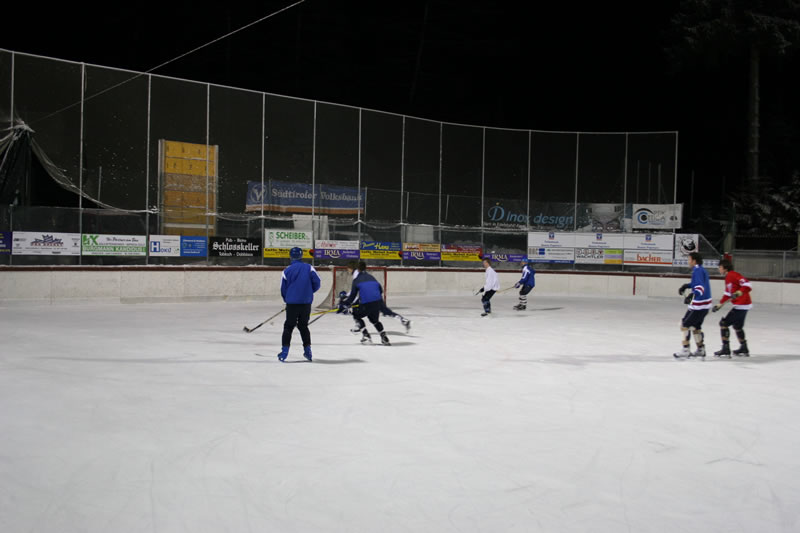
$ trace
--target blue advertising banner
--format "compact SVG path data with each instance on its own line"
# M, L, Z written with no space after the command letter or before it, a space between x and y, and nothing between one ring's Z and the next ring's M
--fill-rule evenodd
M181 257L206 257L208 248L206 237L190 236L181 236L181 249L180 253Z
M10 255L12 251L12 236L11 232L0 232L0 255Z
M360 257L359 249L320 249L318 248L314 250L314 257L317 259L359 259Z
M527 255L523 254L518 254L510 253L512 254L498 253L487 253L489 254L484 254L484 258L487 258L494 262L527 262Z
M407 250L403 252L403 260L416 260L437 261L441 261L441 252L415 251L411 251Z
M312 213L312 198L315 197L314 206L314 214L354 214L363 213L365 198L363 192L359 201L358 188L316 184L313 188L313 195L311 184L297 183L274 180L270 180L262 186L261 182L249 181L246 200L246 211L251 212L264 210L299 213Z

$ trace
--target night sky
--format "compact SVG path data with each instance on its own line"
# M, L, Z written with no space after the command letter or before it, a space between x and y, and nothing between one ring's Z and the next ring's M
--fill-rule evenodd
M338 2L306 0L297 6L153 72L158 74L464 124L543 130L590 131L630 131L679 130L680 136L678 201L687 201L690 173L696 171L697 193L713 197L723 176L730 184L741 180L745 172L747 59L732 52L713 65L690 61L677 66L664 51L673 40L669 22L678 10L679 2L540 3L449 1ZM128 4L96 10L65 3L43 12L38 4L16 7L18 24L4 24L0 48L143 72L293 3L266 1L238 6L227 3L201 8L186 2L155 4ZM762 132L774 146L761 156L767 172L786 173L770 164L778 156L769 150L793 151L790 140L800 139L800 105L794 102L798 87L798 59L766 59L762 67Z

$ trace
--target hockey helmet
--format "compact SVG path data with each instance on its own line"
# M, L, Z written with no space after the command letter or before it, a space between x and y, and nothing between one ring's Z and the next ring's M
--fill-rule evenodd
M290 251L290 258L294 260L301 259L302 259L303 253L302 249L298 247L293 247Z

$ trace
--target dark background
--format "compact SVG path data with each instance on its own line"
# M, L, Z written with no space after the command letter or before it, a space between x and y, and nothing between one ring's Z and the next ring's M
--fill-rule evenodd
M577 131L679 131L679 203L693 201L719 211L725 203L723 193L744 182L747 123L747 56L723 49L713 64L697 59L675 63L665 51L676 39L670 22L679 9L679 2L530 3L524 7L515 2L436 1L341 2L308 0L152 72L158 74L464 124L542 130ZM253 4L196 5L186 2L90 7L62 4L45 8L41 4L15 5L0 37L0 48L144 72L293 3L266 1ZM761 173L783 184L799 166L796 144L800 141L799 62L797 56L765 57L761 69Z

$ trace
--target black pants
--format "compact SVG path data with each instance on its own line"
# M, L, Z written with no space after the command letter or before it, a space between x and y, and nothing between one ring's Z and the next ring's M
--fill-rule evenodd
M359 327L363 330L366 326L363 320L366 316L379 333L384 330L383 326L379 320L379 316L384 304L382 300L377 300L369 303L360 303L358 307L353 307L353 317Z
M694 309L696 310L687 310L681 322L682 327L689 328L694 327L697 329L701 329L705 318L708 313L708 309L704 309L700 310Z
M290 346L293 331L296 325L301 335L303 347L311 345L311 339L310 332L308 325L311 309L311 304L286 304L286 319L284 323L284 327L282 337L282 346Z
M491 306L490 301L496 291L494 290L489 290L484 292L481 299L483 306L485 312L491 312Z

